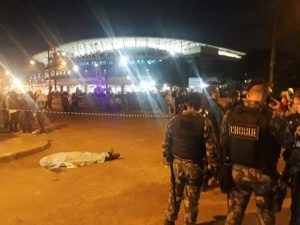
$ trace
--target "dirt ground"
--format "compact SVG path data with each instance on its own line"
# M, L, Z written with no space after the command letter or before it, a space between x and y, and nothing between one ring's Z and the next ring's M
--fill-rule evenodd
M167 202L169 182L169 168L164 166L161 153L161 145L164 135L167 119L131 119L73 116L59 116L51 117L53 131L47 134L35 136L37 141L51 139L52 143L51 148L43 152L8 163L0 164L0 225L93 225L106 224L117 225L121 224L130 225L158 225L163 224L164 212ZM40 167L38 163L42 157L56 152L67 151L83 151L100 152L109 150L111 148L121 153L121 159L100 164L70 169L64 169L60 172L53 172ZM226 196L216 190L201 194L198 221L201 225L217 224L224 224L224 218L226 214ZM288 224L290 198L285 201L284 209L278 216L277 224ZM255 208L252 199L244 220L245 225L255 224ZM180 217L177 224L182 224L182 213Z

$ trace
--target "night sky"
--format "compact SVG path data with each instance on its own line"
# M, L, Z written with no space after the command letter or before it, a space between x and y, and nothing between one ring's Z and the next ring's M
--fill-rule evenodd
M38 0L34 1L12 0L0 0L0 51L2 63L6 61L11 66L22 68L32 55L47 48L47 39L54 43L64 43L81 39L88 38L114 36L151 36L187 39L238 50L245 51L261 50L270 48L272 28L272 19L274 15L273 1L263 0L240 1L202 0L102 0L95 1L91 0ZM299 30L292 28L280 38L279 46L289 54L296 55L300 52ZM293 21L294 27L297 21Z

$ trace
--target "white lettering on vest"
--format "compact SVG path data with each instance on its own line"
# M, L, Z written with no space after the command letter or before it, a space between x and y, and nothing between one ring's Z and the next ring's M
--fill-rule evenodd
M229 127L229 135L242 138L250 139L255 140L259 140L259 126L253 125L230 124Z

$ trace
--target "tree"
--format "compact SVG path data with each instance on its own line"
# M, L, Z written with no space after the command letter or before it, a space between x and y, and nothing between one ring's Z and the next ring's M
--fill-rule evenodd
M269 75L269 82L273 87L274 71L276 60L276 50L278 39L282 38L290 33L300 30L300 2L297 0L274 0L271 5L273 12L273 30L271 48L270 62Z

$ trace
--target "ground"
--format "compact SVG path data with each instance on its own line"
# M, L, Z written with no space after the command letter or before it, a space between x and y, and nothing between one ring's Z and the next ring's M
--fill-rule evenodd
M121 224L130 225L158 225L163 224L165 207L167 202L169 182L169 169L163 163L161 151L161 145L164 135L167 119L120 118L75 116L76 115L57 115L49 118L51 127L55 129L49 133L41 135L25 134L19 133L14 137L1 135L1 139L29 136L28 140L40 142L49 139L53 142L49 150L7 163L0 164L0 225L93 225L106 224L117 225ZM56 152L67 151L83 151L100 152L109 150L111 148L121 153L121 159L100 164L70 169L64 169L60 172L55 172L39 167L38 162L42 157ZM222 194L217 189L202 194L200 198L200 205L198 223L202 225L217 224L224 224L224 217L226 213L226 196ZM277 224L288 224L290 197L285 202L283 211L278 216ZM253 200L247 210L244 225L255 224L255 210ZM182 223L182 213L178 221L177 225Z

